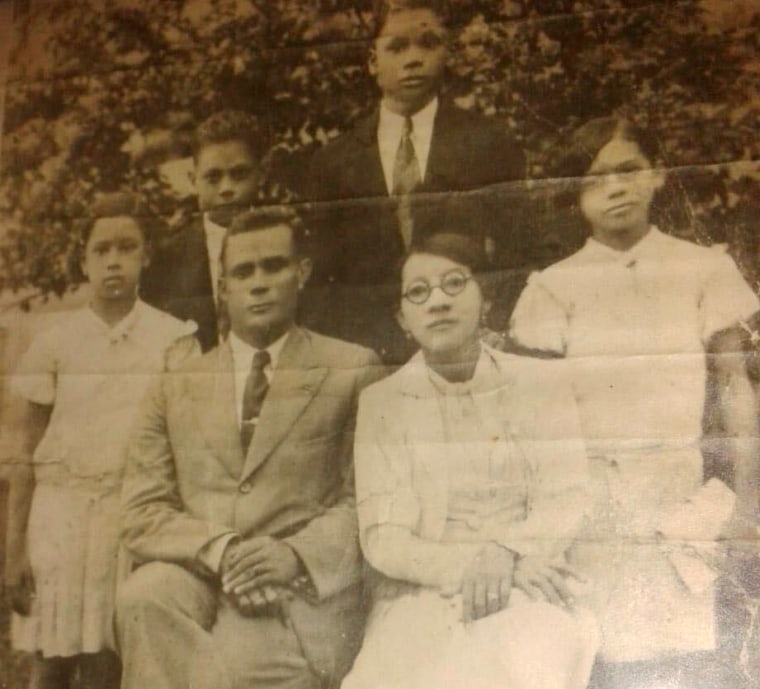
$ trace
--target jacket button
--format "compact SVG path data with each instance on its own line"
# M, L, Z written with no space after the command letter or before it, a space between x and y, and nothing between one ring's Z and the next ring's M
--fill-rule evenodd
M241 484L240 483L239 489L241 493L246 494L250 493L252 486L250 482L246 481Z

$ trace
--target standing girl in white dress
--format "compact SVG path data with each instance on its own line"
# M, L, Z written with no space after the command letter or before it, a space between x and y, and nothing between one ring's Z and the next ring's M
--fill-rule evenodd
M575 133L557 174L571 185L570 195L592 235L581 250L531 277L512 315L510 334L519 344L569 357L590 459L595 502L590 528L579 535L572 561L592 576L594 594L592 602L602 624L602 655L607 672L618 673L609 686L629 686L670 666L673 676L682 676L686 669L702 667L716 646L713 571L708 552L694 552L689 541L713 542L732 506L733 494L717 480L704 487L700 440L705 395L707 343L714 335L756 312L759 302L728 255L721 247L703 247L669 236L650 224L650 208L666 183L654 139L628 121L605 118L589 122ZM741 355L722 357L729 428L745 444L734 442L732 459L736 468L739 511L753 517L751 477L757 460L752 455L757 423L752 392ZM696 514L700 504L708 517L687 529L673 519L679 509ZM707 686L724 686L707 672L700 672Z
M134 414L152 376L196 351L195 324L182 322L141 302L137 296L139 277L148 260L148 223L136 199L126 194L110 194L95 204L88 220L81 222L81 267L91 286L90 305L61 315L56 324L35 338L22 360L14 382L16 390L28 401L25 422L25 457L12 476L7 579L14 615L12 631L14 647L33 653L32 688L63 689L78 675L83 689L118 687L120 666L113 650L112 615L117 580L119 499L125 447Z
M403 265L400 322L422 350L393 375L367 389L361 394L354 447L360 539L365 556L377 575L373 588L373 601L363 645L342 689L585 689L596 648L596 625L591 615L573 604L573 575L563 556L582 520L586 503L587 465L572 392L562 378L563 363L533 360L494 351L479 341L480 324L489 306L481 271L485 264L482 247L463 235L439 233L412 250Z

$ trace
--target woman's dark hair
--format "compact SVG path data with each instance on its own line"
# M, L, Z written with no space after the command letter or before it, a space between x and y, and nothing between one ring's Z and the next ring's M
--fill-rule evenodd
M619 138L634 143L653 166L662 164L664 156L657 135L650 129L644 128L627 119L612 116L593 119L574 130L565 141L556 163L547 167L554 187L551 224L557 228L568 241L568 254L580 247L591 230L579 207L579 199L582 181L599 153L612 139ZM688 204L683 189L666 178L666 184L654 194L650 210L650 220L664 230L675 231L689 222Z
M653 166L658 163L661 157L659 142L651 132L625 119L614 117L604 117L593 119L572 132L553 171L555 177L577 180L585 176L600 151L614 138L618 138L635 143Z
M150 247L160 230L160 222L142 201L138 195L128 192L111 192L98 195L91 205L86 216L75 222L76 241L71 252L69 262L70 271L74 279L82 281L86 278L82 273L80 264L84 258L87 246L97 221L104 218L128 217L133 220L141 233L146 246Z

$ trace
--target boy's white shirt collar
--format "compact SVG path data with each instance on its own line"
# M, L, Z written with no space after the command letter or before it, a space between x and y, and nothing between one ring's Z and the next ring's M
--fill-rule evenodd
M393 170L397 153L403 130L405 117L392 112L387 107L384 102L380 104L377 138L379 150L387 191L391 193L393 185ZM425 179L431 144L435 119L439 105L439 100L437 96L411 117L413 125L412 138L416 155L420 169L421 179Z
M208 213L204 213L202 217L206 246L209 258L209 265L213 294L215 301L218 297L218 284L220 273L220 265L221 253L224 237L227 230L222 226L213 222L210 218Z
M270 358L270 362L265 369L265 373L270 380L284 345L290 333L290 328L283 335L270 345L263 350L256 349L247 343L230 331L229 336L230 345L232 350L234 371L249 373L254 355L259 351L268 351Z

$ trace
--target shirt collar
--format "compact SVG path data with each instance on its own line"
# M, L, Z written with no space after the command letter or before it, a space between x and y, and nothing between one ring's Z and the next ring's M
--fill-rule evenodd
M251 363L256 352L261 351L253 347L247 343L230 331L229 336L229 340L233 358L233 364L235 371L248 371L251 367ZM269 365L270 370L275 370L280 354L290 333L290 329L279 338L265 349L269 353L270 359Z
M112 326L110 326L97 315L90 305L88 309L93 326L113 344L128 339L130 335L135 328L145 307L142 301L137 299L132 308L121 320Z
M626 265L630 265L635 262L649 256L659 256L662 252L662 241L665 236L656 226L650 226L649 231L635 244L630 249L623 251L616 250L591 237L587 239L584 250L588 257L608 262L613 261Z
M436 95L426 106L411 116L413 127L413 134L416 139L427 140L431 139L435 119L440 101ZM393 112L382 102L379 114L379 128L385 131L389 134L395 134L394 139L400 138L404 126L405 116Z
M461 383L451 383L430 369L425 362L423 353L420 349L398 373L401 390L407 396L423 398L444 394L478 394L493 391L504 383L504 373L493 351L488 345L481 343L481 352L472 379Z

